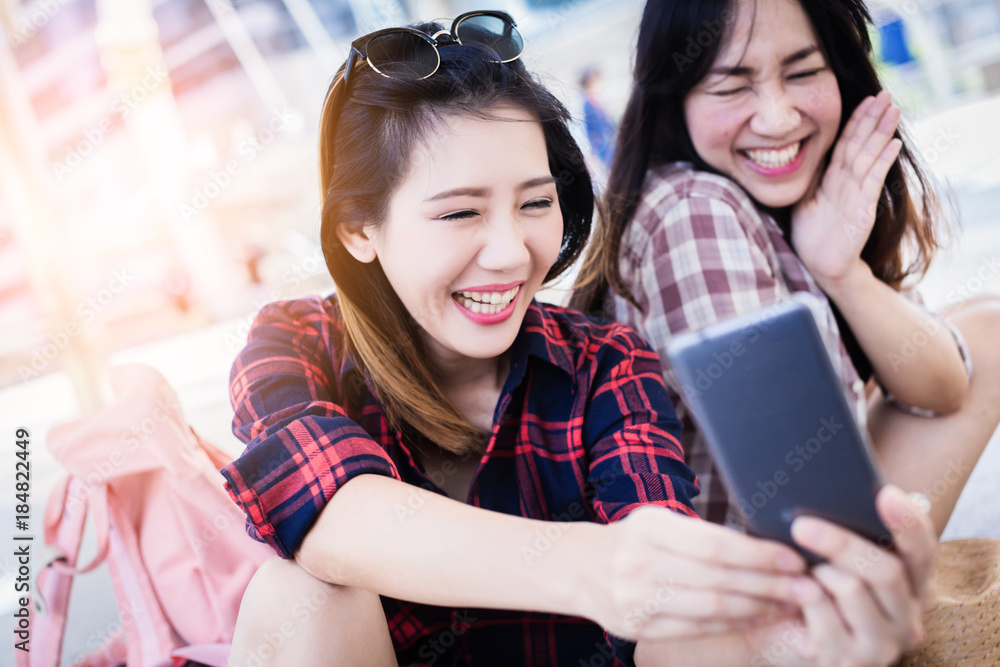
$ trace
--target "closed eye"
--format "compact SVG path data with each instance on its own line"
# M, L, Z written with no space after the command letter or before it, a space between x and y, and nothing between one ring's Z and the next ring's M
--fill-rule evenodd
M474 217L479 214L475 210L467 209L446 214L438 217L441 220L460 220Z
M793 74L788 77L791 79L803 79L811 77L825 70L825 68L819 68L812 70L806 71Z
M737 88L712 92L711 94L716 96L723 97L728 97L733 96L742 92L749 90L749 86L744 86Z
M530 201L526 203L522 206L522 209L546 209L551 207L553 202L550 198L543 198Z

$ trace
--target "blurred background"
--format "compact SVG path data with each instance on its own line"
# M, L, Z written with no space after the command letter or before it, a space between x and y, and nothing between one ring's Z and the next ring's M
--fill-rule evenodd
M487 7L468 0L0 0L0 332L0 451L11 460L16 427L32 432L32 528L37 536L48 490L62 472L43 447L49 426L93 413L109 402L108 365L138 361L156 366L178 392L189 421L206 437L238 454L241 448L229 432L228 371L255 313L265 303L333 289L318 245L319 207L316 147L318 116L329 81L357 35L378 29ZM955 304L980 293L1000 293L1000 230L995 220L1000 200L1000 0L878 0L872 3L879 67L931 172L937 177L961 228L926 280L924 293L932 306ZM526 41L524 59L571 109L600 183L608 154L605 142L627 100L634 40L643 3L636 0L498 0L487 5L512 13ZM73 603L94 612L87 626L71 627L68 661L114 628L114 604L99 577ZM6 619L15 606L13 558L0 556L0 611ZM950 534L1000 534L1000 521L977 510ZM970 486L966 507L998 507L994 490ZM13 530L12 500L0 500L3 536ZM12 488L13 465L3 465L0 488ZM1000 469L995 445L984 458Z

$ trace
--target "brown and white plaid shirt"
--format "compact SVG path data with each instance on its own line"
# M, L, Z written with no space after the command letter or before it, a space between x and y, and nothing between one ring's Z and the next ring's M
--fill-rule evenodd
M622 277L640 306L640 310L614 293L615 317L636 329L660 355L665 371L665 381L684 425L683 442L687 463L699 477L702 493L693 499L695 510L706 520L735 525L736 515L728 516L730 501L698 431L678 393L678 385L664 351L670 336L700 329L722 320L761 309L804 291L817 298L814 314L849 401L854 406L860 426L866 428L866 390L844 345L828 299L788 244L775 220L758 209L743 190L727 178L696 170L688 163L673 163L651 170L647 176L642 200L622 239L620 262ZM970 359L958 333L949 325L966 360ZM906 296L920 300L915 292Z

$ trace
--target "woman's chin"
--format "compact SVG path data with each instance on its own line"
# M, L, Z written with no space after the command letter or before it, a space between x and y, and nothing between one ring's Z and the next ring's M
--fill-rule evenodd
M764 187L745 187L750 195L763 206L773 209L780 209L792 206L800 202L806 194L807 187L799 184L790 184L781 185L771 185Z

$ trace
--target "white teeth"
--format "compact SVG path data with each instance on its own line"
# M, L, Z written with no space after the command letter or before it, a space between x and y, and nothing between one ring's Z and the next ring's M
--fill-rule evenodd
M748 150L744 151L745 155L754 162L766 168L777 168L785 166L792 163L798 155L803 142L798 142L782 150Z
M519 285L504 292L479 292L461 291L455 293L455 299L465 308L475 313L494 314L501 312L509 305L519 291Z

